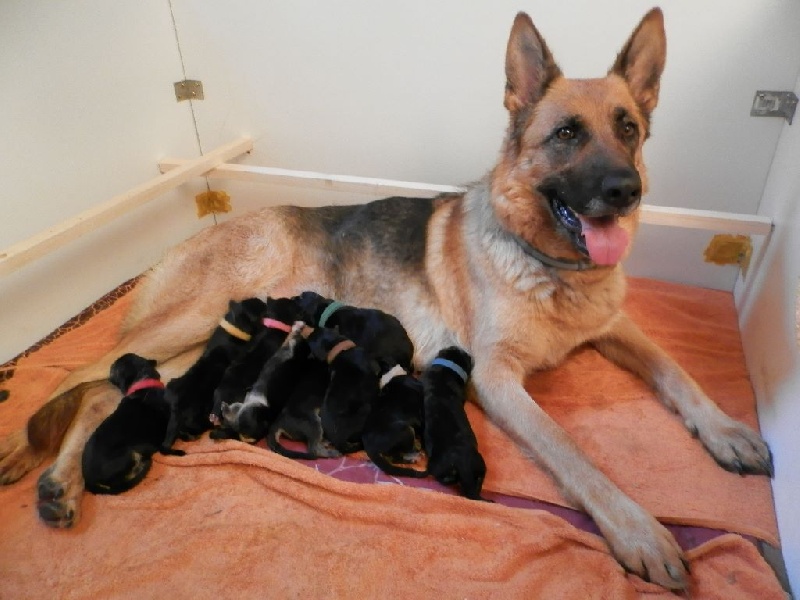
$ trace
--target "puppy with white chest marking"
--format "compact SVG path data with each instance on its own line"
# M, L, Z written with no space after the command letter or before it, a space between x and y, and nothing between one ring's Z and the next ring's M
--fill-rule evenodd
M238 402L231 404L223 403L221 407L224 427L235 432L242 441L253 443L265 437L270 423L282 410L296 385L303 375L303 369L308 357L308 346L301 333L305 323L299 321L294 323L288 335L282 344L263 366L257 380L242 402Z
M429 473L408 467L396 466L394 462L410 462L411 455L418 454L421 447L420 440L423 430L423 401L424 395L422 383L403 369L399 364L384 372L380 380L380 393L373 405L365 423L362 439L364 449L372 462L388 475L422 478Z
M463 495L471 499L482 500L480 494L486 472L485 462L478 450L477 440L465 412L466 386L473 367L473 360L469 354L457 347L449 347L441 350L421 375L424 393L425 433L425 449L428 456L428 472L442 484L459 484Z
M160 451L165 454L184 455L182 451L163 448L162 443L170 416L170 407L164 396L164 385L156 368L156 362L128 352L120 358L111 366L109 380L125 394L117 409L102 422L88 440L82 455L82 470L87 490L97 494L118 494L133 488L145 477L151 466L153 453Z
M372 406L378 396L379 390L378 365L366 351L348 338L331 329L319 327L315 329L306 328L305 332L311 352L318 359L327 362L330 368L330 378L320 412L320 417L324 435L340 453L347 454L360 450L363 446L361 438L365 422Z
M266 300L261 322L263 326L254 334L251 345L245 354L231 363L214 392L213 408L209 417L211 423L218 426L222 423L222 403L230 405L242 401L257 379L264 365L283 343L290 332L292 323L303 320L304 311L300 307L297 302L289 298L270 298ZM212 431L211 438L239 437L233 432L221 428Z

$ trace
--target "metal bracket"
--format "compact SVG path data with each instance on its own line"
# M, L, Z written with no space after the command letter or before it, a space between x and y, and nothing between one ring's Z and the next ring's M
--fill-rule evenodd
M202 82L198 80L182 80L184 81L175 82L174 85L175 95L178 102L186 100L201 100L204 98Z
M798 98L792 91L774 91L758 90L755 95L752 107L750 112L750 116L755 116L784 117L791 126L798 100Z

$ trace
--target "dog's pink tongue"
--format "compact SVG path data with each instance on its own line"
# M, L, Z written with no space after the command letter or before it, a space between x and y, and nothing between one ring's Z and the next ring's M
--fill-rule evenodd
M629 244L629 233L621 227L617 219L595 218L581 217L582 231L591 260L596 264L605 266L619 264Z

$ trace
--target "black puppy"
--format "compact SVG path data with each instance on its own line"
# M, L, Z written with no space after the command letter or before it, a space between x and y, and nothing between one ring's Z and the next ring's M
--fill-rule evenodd
M242 402L230 404L223 402L221 407L224 428L235 433L238 438L249 443L253 443L265 437L270 423L279 415L298 383L303 378L309 353L308 344L300 333L305 325L302 321L295 322L283 343L264 365L255 383Z
M178 437L185 440L194 439L210 428L209 414L212 410L214 392L232 361L244 355L250 347L253 335L262 325L262 316L266 306L264 301L256 298L251 298L240 302L230 301L228 310L213 333L200 358L181 377L173 379L167 384L166 398L171 407L171 417L164 440L164 446L168 448L172 446Z
M164 387L154 361L129 353L116 360L111 366L109 380L125 394L116 410L103 421L86 442L82 457L82 468L86 489L97 494L118 494L134 487L145 477L151 466L153 453L160 451L165 454L184 455L182 451L163 448L162 444L170 416L170 408L165 399Z
M312 354L318 359L327 362L330 368L330 378L320 412L320 418L325 438L342 454L352 453L362 448L361 435L369 412L379 393L379 370L376 361L362 348L346 337L331 329L320 327L314 329L308 328L304 330Z
M251 345L246 354L231 363L214 392L213 408L209 417L211 423L219 426L222 422L222 403L232 405L243 401L246 393L250 390L268 360L284 342L291 329L292 324L303 319L305 314L297 302L289 298L268 298L262 316L262 326L253 337ZM238 439L238 433L223 428L213 430L211 436L216 439L232 437Z
M324 440L320 416L320 412L330 377L328 365L310 356L306 361L301 378L296 384L279 416L271 423L267 436L267 444L270 449L286 457L311 460L321 457L333 457L341 455ZM280 438L284 436L293 440L304 441L307 446L307 452L291 450L280 444Z
M471 499L482 500L480 494L486 472L485 462L478 450L476 437L465 413L466 385L473 367L472 357L459 347L448 347L439 352L437 356L423 372L421 378L424 391L424 417L425 421L424 444L428 459L428 472L441 484L459 483L462 494Z
M423 406L424 394L421 382L403 369L399 364L384 373L380 380L380 393L366 420L362 437L364 449L374 464L387 474L395 476L426 477L428 472L394 465L393 462L410 462L409 456L419 452L423 426Z
M400 364L406 371L411 372L414 347L404 327L395 316L373 308L362 308L346 305L311 291L305 291L295 298L307 314L306 321L313 327L322 327L335 329L368 352L371 356L389 365Z

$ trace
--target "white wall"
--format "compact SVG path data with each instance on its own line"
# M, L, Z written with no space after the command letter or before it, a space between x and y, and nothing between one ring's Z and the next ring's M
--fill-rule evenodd
M2 211L0 222L0 251L157 175L156 161L167 154L194 157L198 154L188 103L176 103L172 83L183 79L168 4L162 0L53 2L22 0L0 1L0 171ZM147 268L170 246L199 228L191 198L182 193L166 195L119 222L87 236L55 254L0 280L0 363L10 359L114 287Z
M758 275L751 284L752 290L740 282L736 289L739 306L742 335L752 382L757 396L761 428L775 455L776 473L773 487L784 556L794 592L800 592L800 464L800 436L800 338L795 319L796 304L800 293L800 117L793 124L784 126L765 188L759 214L771 217L776 226ZM800 96L800 76L793 90Z

